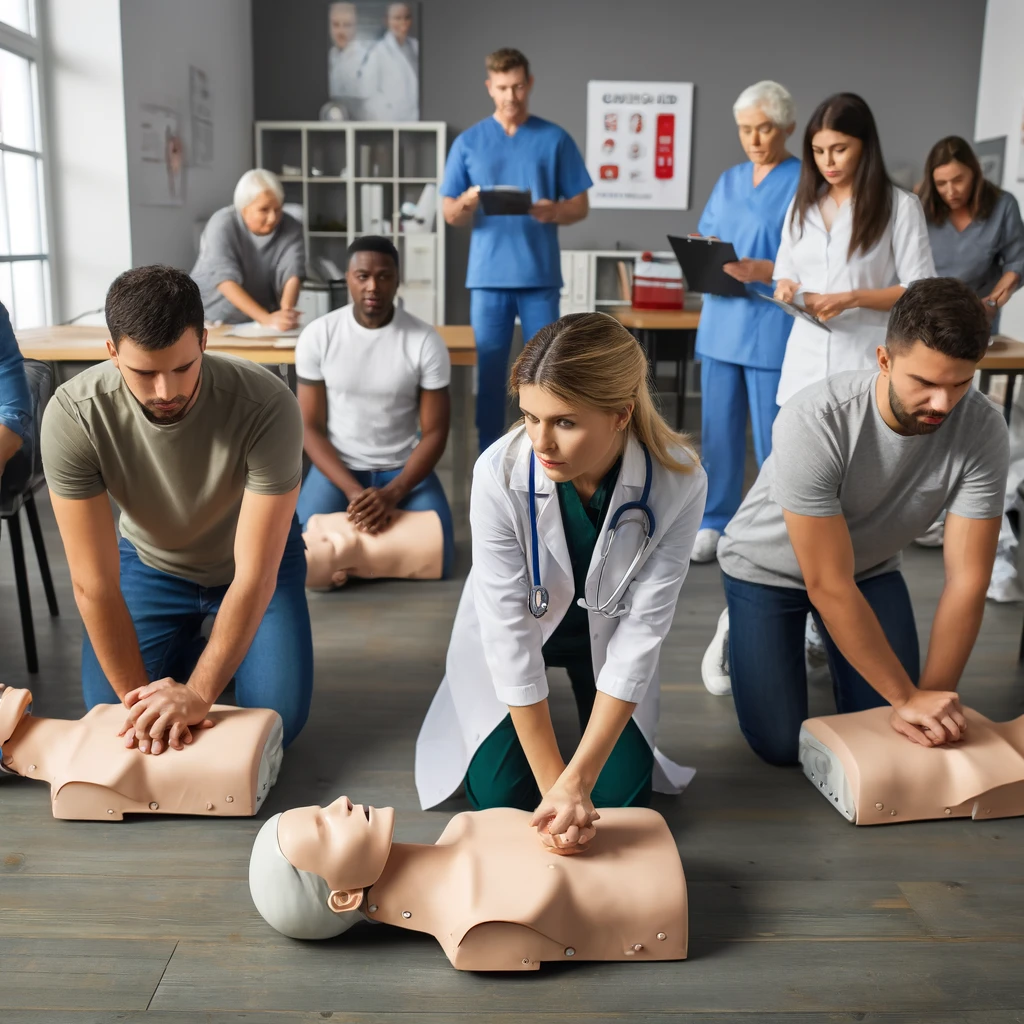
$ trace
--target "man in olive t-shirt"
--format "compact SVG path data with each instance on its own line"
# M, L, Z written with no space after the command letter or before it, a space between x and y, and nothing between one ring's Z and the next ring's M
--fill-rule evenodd
M308 714L312 685L312 639L305 594L305 553L294 512L301 478L303 428L297 403L285 384L259 365L206 351L203 307L198 287L184 272L154 265L125 272L110 287L105 306L111 361L90 368L60 387L47 406L42 425L42 459L85 630L82 660L83 693L87 707L120 700L126 705L126 741L154 754L191 741L190 727L199 726L233 676L239 705L273 708L282 715L286 745L301 730ZM121 509L119 542L108 494ZM208 642L203 646L203 621L215 615Z

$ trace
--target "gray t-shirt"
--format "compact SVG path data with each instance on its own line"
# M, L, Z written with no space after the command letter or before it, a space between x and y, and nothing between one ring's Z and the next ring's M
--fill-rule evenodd
M876 370L843 372L803 389L781 408L773 427L773 449L719 545L718 560L724 573L743 581L802 589L803 579L784 523L783 510L814 517L844 516L852 538L856 580L899 569L901 550L930 527L942 510L964 518L989 519L1002 515L1008 464L1008 432L1000 412L980 392L969 390L935 433L907 436L894 432L882 418L875 396Z
M277 311L285 283L293 276L305 277L305 260L302 227L298 221L285 213L271 235L257 236L248 230L234 206L219 209L210 217L202 234L199 255L190 275L200 288L207 320L219 320L229 323L241 323L251 319L218 291L216 286L225 281L235 281L257 302L269 311Z

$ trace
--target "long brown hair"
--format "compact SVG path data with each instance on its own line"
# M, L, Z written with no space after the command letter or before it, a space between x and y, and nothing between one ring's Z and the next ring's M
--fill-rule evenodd
M823 101L812 114L804 133L801 173L796 193L791 223L799 226L802 234L807 210L818 203L827 184L815 161L812 140L819 131L831 130L860 139L863 150L853 180L853 226L848 253L851 257L859 250L866 254L879 242L892 216L893 203L892 184L886 171L875 120L866 102L858 95L851 93L838 93Z
M509 388L515 397L523 386L539 386L576 406L585 405L612 413L632 404L633 412L628 428L664 468L688 474L700 461L689 438L672 430L657 410L648 383L649 363L638 342L616 319L603 313L586 312L566 315L539 331L524 349L512 368ZM676 454L682 450L690 461L681 461Z
M979 162L970 144L959 136L948 136L936 143L929 152L925 165L923 182L919 193L926 219L930 223L937 225L945 223L951 212L935 186L933 173L937 168L955 161L961 163L971 171L973 178L971 196L967 205L973 219L987 219L991 214L1001 190L985 178Z

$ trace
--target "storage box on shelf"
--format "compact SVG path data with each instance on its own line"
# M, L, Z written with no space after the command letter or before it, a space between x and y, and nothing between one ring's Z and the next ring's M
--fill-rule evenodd
M302 205L308 266L317 276L328 278L335 270L344 273L346 247L361 234L380 234L391 238L399 249L401 268L401 298L406 309L430 323L444 323L444 225L437 193L443 176L447 126L440 122L312 122L257 122L255 127L256 163L281 176L286 202Z
M645 253L640 250L564 250L561 254L563 282L560 309L562 315L572 312L593 311L609 312L613 307L633 305L635 266ZM674 272L677 281L681 281L676 260L672 251L655 251L650 253L662 268ZM699 308L699 295L684 294L685 308ZM677 302L678 290L673 295L673 303Z

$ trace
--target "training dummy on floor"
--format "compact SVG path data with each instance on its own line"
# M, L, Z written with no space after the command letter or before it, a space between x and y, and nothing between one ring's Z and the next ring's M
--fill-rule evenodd
M588 844L572 843L573 854L559 852L558 837L536 835L527 812L504 807L457 814L434 845L393 843L394 809L354 805L344 795L326 808L315 806L292 809L267 820L254 843L250 864L250 893L260 914L273 928L297 939L323 939L339 935L363 917L435 936L454 967L464 970L536 971L543 961L588 960L680 960L687 954L687 908L685 879L675 842L662 816L647 808L605 808Z
M907 742L890 727L891 708L880 707L860 712L807 719L800 730L799 757L805 775L841 814L857 825L883 824L950 817L982 819L1024 815L1024 716L1005 723L994 722L970 708L962 708L968 726L957 744L926 746Z
M118 733L124 722L124 707L119 704L97 704L79 721L35 717L29 712L32 696L30 690L0 687L0 762L4 771L50 783L53 817L80 820L121 820L125 814L144 813L249 816L256 814L277 778L282 758L282 719L274 710L213 705L208 714L212 726L196 726L181 750L169 750L166 756L152 757L130 748Z
M311 589L331 589L343 585L349 577L372 578L439 579L443 575L444 541L441 519L435 511L408 511L394 510L388 529L379 533L370 533L359 529L346 512L311 515L303 539L306 546L307 570L306 586Z

